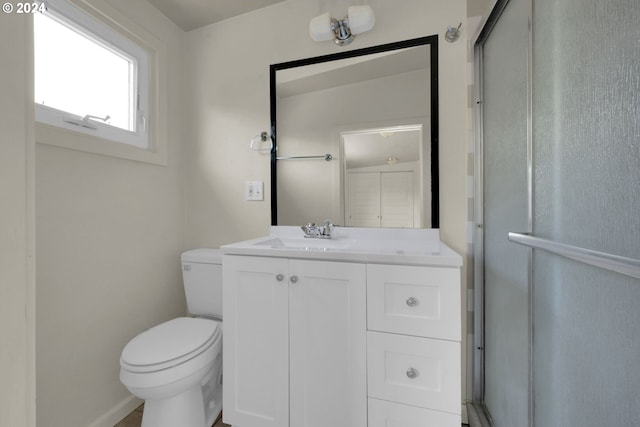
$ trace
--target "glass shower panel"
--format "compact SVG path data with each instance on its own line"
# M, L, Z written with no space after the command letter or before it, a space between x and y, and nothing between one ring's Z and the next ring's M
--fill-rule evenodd
M483 167L484 287L484 354L485 376L484 400L496 426L526 426L528 415L528 297L527 279L528 251L525 247L515 247L506 240L507 232L515 230L523 231L528 229L527 174L527 69L528 36L526 0L510 0L483 47Z
M640 260L640 25L640 8L637 0L535 0L533 13L534 55L533 82L534 166L534 231L537 237ZM640 389L640 281L535 250L533 275L534 309L533 383L535 404L534 426L618 426L637 425L640 420L640 407L637 396Z

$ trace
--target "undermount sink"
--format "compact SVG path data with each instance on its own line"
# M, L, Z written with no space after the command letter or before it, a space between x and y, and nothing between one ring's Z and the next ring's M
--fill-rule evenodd
M306 238L302 237L298 238L286 238L274 237L255 242L254 245L258 246L274 248L285 248L319 251L342 250L352 247L357 242L353 239L338 238L334 239L326 239Z

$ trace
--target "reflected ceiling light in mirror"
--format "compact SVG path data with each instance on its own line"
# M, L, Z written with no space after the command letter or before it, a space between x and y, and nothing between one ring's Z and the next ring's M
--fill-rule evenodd
M333 38L335 43L341 46L347 45L352 42L356 35L368 31L372 29L375 23L375 17L372 8L367 5L361 6L353 6L349 7L347 16L340 20L330 17L329 12L311 19L309 26L309 31L311 38L315 41L327 41Z

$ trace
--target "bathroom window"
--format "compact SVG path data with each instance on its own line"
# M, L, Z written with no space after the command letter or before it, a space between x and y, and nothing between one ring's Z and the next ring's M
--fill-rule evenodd
M120 32L65 0L49 0L46 4L47 10L43 13L34 13L34 69L36 120L41 123L93 136L107 141L125 144L144 149L150 149L148 125L149 97L149 52Z

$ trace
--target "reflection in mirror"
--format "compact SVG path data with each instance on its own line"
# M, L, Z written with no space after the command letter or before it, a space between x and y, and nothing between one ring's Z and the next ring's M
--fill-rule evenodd
M299 225L331 219L335 224L362 227L403 227L414 228L438 226L437 102L437 35L418 39L271 66L271 105L273 149L272 154L272 225Z
M431 224L430 196L430 175L424 176L423 172L429 166L429 150L422 150L422 124L372 129L365 129L341 134L344 171L344 224L348 226L371 227L422 228L426 224Z

